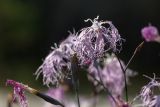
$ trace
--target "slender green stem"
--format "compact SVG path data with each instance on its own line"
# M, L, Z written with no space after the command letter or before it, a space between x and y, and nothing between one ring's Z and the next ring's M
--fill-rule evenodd
M74 91L75 89L76 96L78 107L80 107L79 92L78 87L78 83L74 81L75 79L74 75L73 74L73 70L72 72L72 82L74 86Z
M117 57L117 58L119 62L121 68L123 72L125 84L125 92L126 102L128 102L128 93L127 80L126 81L127 77L126 79L126 73L120 60L118 56Z
M136 48L132 56L128 62L124 70L125 71L126 71L129 65L137 53L139 50L140 52L140 50L142 47L144 43L144 41L140 43Z
M72 78L72 82L74 86L74 91L75 89L76 96L78 107L80 107L79 93L79 87L78 74L77 70L79 69L78 64L78 60L76 54L72 57L71 62L71 66Z
M9 93L7 97L7 107L12 107L13 99L13 94L11 93Z
M124 75L125 85L125 90L126 102L128 102L128 93L127 82L126 78L127 80L126 75L126 71L129 65L135 56L137 52L141 49L144 43L144 41L140 43L136 48L133 54L127 64L125 68L123 68L123 66L118 56L116 55L117 58L119 62Z

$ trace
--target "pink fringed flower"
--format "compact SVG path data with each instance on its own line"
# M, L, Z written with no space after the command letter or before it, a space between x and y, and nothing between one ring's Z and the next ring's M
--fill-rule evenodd
M50 84L54 85L58 85L60 81L64 79L64 78L68 78L68 75L70 75L70 59L68 55L64 55L66 54L59 48L58 48L54 50L45 58L45 59L43 63L38 69L35 74L37 75L37 79L42 72L43 76L43 81L44 85L45 85L49 86Z
M14 98L13 97L14 101L16 97L17 98L19 102L21 107L28 107L27 99L26 98L24 94L25 87L20 83L17 82L13 80L7 80L6 85L8 85L12 86L14 91L13 90Z
M43 63L39 68L35 74L36 74L38 78L41 73L43 74L43 83L48 86L51 84L53 85L57 85L61 79L62 80L68 77L69 74L70 76L71 62L71 57L73 57L75 53L76 54L78 58L80 64L83 65L87 65L91 64L92 61L97 59L98 58L103 57L104 53L110 50L113 50L114 52L122 50L116 47L119 46L121 47L122 41L117 29L115 27L110 21L102 22L104 21L98 21L98 17L93 20L93 22L91 19L85 20L88 21L90 20L92 22L92 26L90 27L85 28L80 31L80 34L73 32L75 33L70 33L69 37L65 40L59 45L59 48L54 49L45 59ZM110 25L107 28L102 25L105 24Z
M62 44L59 45L59 49L58 47L54 48L54 49L45 59L43 63L38 69L35 74L37 75L37 79L42 72L43 76L43 81L44 85L45 85L49 86L50 84L54 85L58 85L60 81L66 78L69 78L69 75L72 73L70 72L71 66L71 61L70 63L71 58L74 53L74 51L76 39L75 33L70 33L69 37L60 43Z
M85 22L91 21L92 22L92 26L85 28L83 28L80 32L80 33L77 38L77 42L76 47L77 45L76 51L78 56L81 61L82 64L87 64L85 63L91 62L91 61L103 56L105 52L111 50L115 52L119 51L121 50L122 40L118 31L114 25L109 21L98 21L98 17L93 20L89 19L85 20ZM104 24L108 25L108 27L103 26ZM120 47L120 49L116 48L119 47Z
M157 41L158 42L159 41L160 43L160 39L158 29L154 26L150 25L145 27L141 30L142 37L148 42L153 41Z
M151 80L147 85L143 86L141 90L140 95L136 97L133 101L134 101L138 98L140 98L142 102L142 106L145 107L160 107L155 105L159 105L159 99L160 97L158 95L154 95L154 93L153 89L156 87L160 87L160 82L156 81L155 75L154 73L154 78L150 78L150 77L143 75L146 77L150 79Z

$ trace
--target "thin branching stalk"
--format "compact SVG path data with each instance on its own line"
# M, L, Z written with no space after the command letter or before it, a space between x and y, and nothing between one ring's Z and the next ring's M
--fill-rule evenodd
M126 71L129 65L137 53L139 51L140 51L144 43L144 41L140 43L136 48L132 56L128 62L124 70L125 71Z
M12 107L12 103L14 102L13 99L13 94L11 93L9 93L7 97L7 107Z
M116 54L116 56L118 60L124 75L125 86L125 90L126 102L128 102L128 91L127 82L126 78L127 80L126 75L126 70L127 70L129 65L135 56L137 52L141 49L144 43L144 41L140 43L136 48L133 54L127 64L125 68L123 66L118 56Z
M94 100L93 107L96 107L97 105L97 96L98 98L97 93L95 93L93 94Z
M117 58L119 62L121 68L123 72L125 84L125 92L126 102L128 102L128 91L127 82L126 73L120 60L118 56L116 55Z
M72 77L72 81L76 95L76 96L78 107L80 107L79 93L79 85L78 76L78 72L77 72L79 68L78 65L78 60L76 54L72 57L71 62L71 67Z

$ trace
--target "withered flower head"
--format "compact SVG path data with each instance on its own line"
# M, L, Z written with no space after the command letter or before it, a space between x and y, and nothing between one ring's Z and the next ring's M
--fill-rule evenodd
M14 96L13 100L17 98L19 102L21 107L28 107L27 99L26 98L24 94L25 90L25 88L22 84L17 82L13 80L7 80L6 83L6 85L9 85L13 87L13 95L14 93L13 98Z

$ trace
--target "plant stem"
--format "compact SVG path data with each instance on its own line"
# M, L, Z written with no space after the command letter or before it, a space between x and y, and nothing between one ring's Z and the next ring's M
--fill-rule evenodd
M140 43L136 48L132 56L128 62L124 70L125 71L126 71L129 65L133 59L135 55L136 55L139 50L140 52L140 50L142 47L144 43L144 41Z
M76 96L78 107L80 107L79 93L79 87L78 74L77 70L79 69L78 64L78 60L76 54L72 57L71 62L71 68L72 78L72 82L74 86L74 91L75 89Z
M127 80L126 81L127 77L126 79L126 73L120 60L118 56L116 55L117 58L119 62L121 68L123 72L125 84L125 92L126 102L128 102L128 93Z
M7 107L12 107L12 103L14 102L13 99L13 94L11 93L9 93L7 97ZM15 98L15 100L16 100L16 99Z
M74 86L74 91L75 89L76 96L78 107L80 107L79 92L78 87L78 83L74 81L74 76L72 74L72 82Z
M144 41L140 43L136 48L133 54L127 64L125 68L123 68L123 66L118 56L115 54L119 62L124 75L125 85L125 90L126 102L128 102L128 93L127 82L126 78L127 80L126 75L126 71L129 65L138 51L141 49L144 43Z

